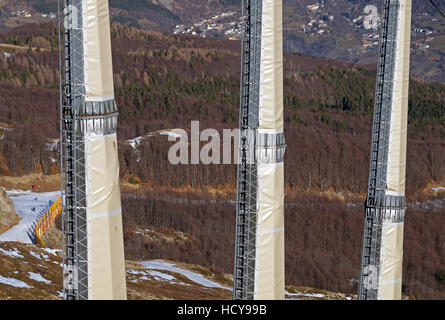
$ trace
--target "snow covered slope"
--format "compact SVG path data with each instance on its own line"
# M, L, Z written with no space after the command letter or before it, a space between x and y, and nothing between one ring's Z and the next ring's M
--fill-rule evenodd
M232 291L231 287L224 286L214 281L208 279L203 275L199 273L183 269L177 267L173 264L162 260L156 260L152 261L139 262L143 265L148 269L155 270L164 270L169 271L180 274L184 276L190 280L202 286L212 288L220 288Z
M14 204L17 214L21 216L20 222L15 226L6 232L0 235L0 242L9 241L15 241L25 243L32 243L31 239L32 233L31 226L36 220L39 214L48 207L49 201L55 201L60 194L60 192L41 193L36 193L29 191L12 190L7 192Z

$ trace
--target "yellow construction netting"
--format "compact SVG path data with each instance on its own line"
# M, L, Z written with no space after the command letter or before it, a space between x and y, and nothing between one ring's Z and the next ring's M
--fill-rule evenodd
M43 238L44 235L55 222L56 218L62 213L62 207L61 198L58 198L45 212L35 227L35 235L36 237L39 241L41 245L45 245Z

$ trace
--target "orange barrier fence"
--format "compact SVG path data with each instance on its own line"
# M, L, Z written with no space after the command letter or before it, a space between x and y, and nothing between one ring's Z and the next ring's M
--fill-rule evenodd
M35 227L35 235L36 237L39 241L41 245L45 245L43 238L44 235L55 222L56 218L62 213L62 205L61 198L58 198L51 206L49 209L45 211L45 212Z

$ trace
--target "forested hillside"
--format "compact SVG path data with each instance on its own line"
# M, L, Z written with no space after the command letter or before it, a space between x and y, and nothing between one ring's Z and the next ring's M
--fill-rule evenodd
M124 141L158 130L172 128L189 129L191 120L200 120L201 128L231 129L238 127L239 75L239 42L233 41L174 36L113 25L113 40L116 96L120 112L119 137ZM286 180L288 187L293 188L362 192L366 189L375 75L374 70L361 68L346 63L294 54L285 54L285 127L288 144L287 153ZM45 149L46 138L58 138L58 98L57 55L55 49L54 25L26 26L1 34L0 41L26 47L9 58L0 57L0 121L14 127L6 133L1 145L7 165L1 166L2 174L24 174L41 167L46 172L50 172L52 165L50 157L57 158ZM431 182L440 182L445 173L445 86L412 79L410 91L408 170L408 191L411 196ZM131 174L160 186L193 186L234 184L234 168L230 166L170 166L166 160L170 144L165 136L144 140L137 154L129 144L121 143L121 155L122 175ZM27 47L38 48L31 52Z
M286 51L304 53L309 55L320 56L360 64L376 65L379 30L371 30L364 27L367 14L364 9L369 5L377 7L377 13L381 17L383 0L338 0L334 1L314 0L283 0L284 36L284 47ZM240 6L241 0L109 0L112 22L114 22L147 30L169 33L173 33L179 26L179 31L203 36L228 38L239 35L239 29L233 25L238 25L241 13ZM411 39L411 72L423 80L445 82L445 75L441 71L445 62L445 20L427 0L413 0L412 30ZM0 32L31 22L54 21L55 16L51 14L57 12L57 0L0 0ZM436 0L437 5L444 11L444 4ZM221 20L223 13L229 16Z
M112 28L115 90L120 113L119 126L121 176L126 187L131 184L139 193L124 193L123 198L126 252L129 259L164 258L200 264L223 272L233 272L233 263L235 166L231 165L210 166L198 165L174 166L166 161L170 144L165 136L146 136L136 150L126 141L155 131L176 128L189 129L191 120L200 120L201 128L232 129L238 126L239 76L240 64L239 43L234 41L167 35L114 24ZM286 277L288 283L354 293L359 271L363 221L363 202L367 184L375 75L374 68L363 68L341 62L295 54L285 54L285 132L287 141L286 166ZM59 137L58 81L55 25L48 24L24 26L1 34L0 41L16 47L0 48L12 55L0 55L0 138L0 175L21 175L37 171L57 173L58 155L53 141ZM442 195L438 194L436 202L426 202L424 189L445 183L445 86L411 79L407 183L410 206L406 223L404 277L404 292L414 298L444 298L442 277L445 271L445 254L443 230L445 223Z

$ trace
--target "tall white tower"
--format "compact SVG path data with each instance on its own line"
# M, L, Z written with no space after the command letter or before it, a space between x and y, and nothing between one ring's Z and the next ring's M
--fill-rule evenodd
M242 69L240 115L240 146L238 171L236 240L234 280L234 299L261 300L284 299L285 272L284 266L284 166L285 142L283 128L283 49L282 0L243 0L244 31L242 53Z
M403 235L406 206L405 201L406 153L407 143L409 74L410 60L410 41L412 0L384 0L384 12L380 44L372 136L371 158L364 235L361 271L359 290L359 299L368 300L390 300L401 299L402 284Z
M108 0L64 0L64 58L62 62L63 71L61 90L61 115L62 167L64 227L64 299L82 300L126 299L126 281L119 176L118 149L116 131L118 113L114 97L110 27Z

